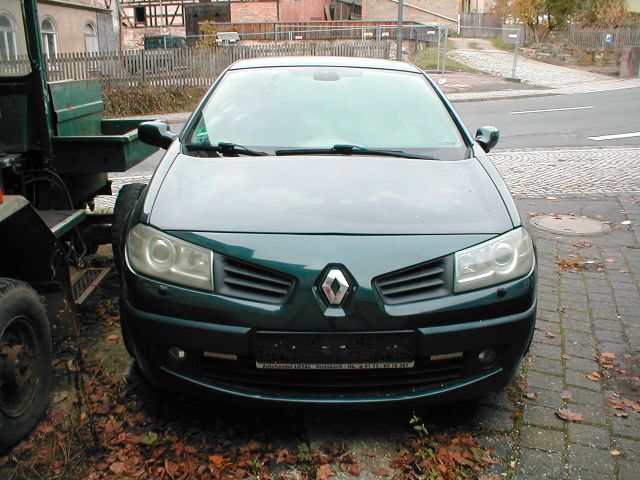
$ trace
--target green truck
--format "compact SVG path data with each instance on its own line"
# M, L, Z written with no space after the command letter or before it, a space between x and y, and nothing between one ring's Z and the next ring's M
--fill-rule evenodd
M0 76L0 452L5 451L29 433L46 409L51 383L52 339L76 333L75 308L107 273L107 269L86 268L83 258L104 244L118 238L113 232L126 216L129 202L117 201L113 212L99 214L92 212L95 196L112 194L107 173L125 171L155 152L156 148L143 143L138 138L137 127L148 119L104 120L100 85L97 80L47 82L47 71L42 51L36 0L22 0L22 10L30 69ZM123 188L125 197L144 187Z

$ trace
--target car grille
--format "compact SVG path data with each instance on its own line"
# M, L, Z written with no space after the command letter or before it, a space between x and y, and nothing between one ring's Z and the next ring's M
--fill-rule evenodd
M395 305L426 300L452 294L453 256L448 256L442 258L387 274L374 279L374 285L383 302L389 305Z
M214 277L216 292L220 294L254 301L278 304L286 303L294 288L296 282L293 278L281 273L221 255L216 255L214 263Z
M442 387L459 380L465 376L465 362L464 358L435 362L425 359L417 359L414 367L403 369L339 370L269 370L256 368L254 359L245 356L235 361L227 361L203 357L201 365L200 373L206 380L233 388L241 388L250 392L321 398L339 397L344 398L367 395L378 396L400 394L415 390L425 390Z

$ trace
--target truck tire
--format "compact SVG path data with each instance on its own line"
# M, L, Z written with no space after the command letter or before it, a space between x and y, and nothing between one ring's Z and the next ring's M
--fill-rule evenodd
M135 206L138 200L142 195L146 186L145 184L133 183L124 185L120 190L117 197L114 208L114 218L112 226L112 246L114 262L118 271L121 272L122 258L122 240L127 219L129 215Z
M32 430L45 412L48 402L52 378L52 343L50 327L42 297L26 283L8 278L0 278L0 453L5 452L22 439Z

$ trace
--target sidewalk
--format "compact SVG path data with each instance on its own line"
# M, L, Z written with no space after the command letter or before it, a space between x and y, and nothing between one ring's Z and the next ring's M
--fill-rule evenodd
M586 93L640 87L640 79L619 79L578 69L548 64L518 55L515 77L522 81L522 88L498 88L491 92L452 93L447 95L451 101L456 101L557 94ZM475 44L479 49L459 48L451 51L450 55L456 60L477 70L483 72L503 78L513 76L513 52L491 49L488 42L481 43L479 39L475 39ZM467 47L469 43L460 42L467 39L456 39L459 47ZM531 90L532 87L539 87L539 90Z

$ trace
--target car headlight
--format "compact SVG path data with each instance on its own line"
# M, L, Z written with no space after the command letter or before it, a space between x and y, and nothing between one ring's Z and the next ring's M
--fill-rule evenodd
M529 273L533 267L535 257L532 239L526 229L520 227L487 242L455 253L455 292L462 292L498 284L523 276Z
M129 263L136 271L154 278L180 285L209 291L213 291L213 252L209 250L183 241L146 225L138 224L129 231L126 242L126 252Z

